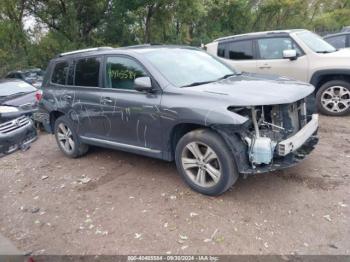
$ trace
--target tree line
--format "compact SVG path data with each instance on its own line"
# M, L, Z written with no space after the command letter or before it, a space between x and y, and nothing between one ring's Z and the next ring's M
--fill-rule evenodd
M344 26L350 25L350 0L0 0L0 76L10 70L31 67L40 67L45 68L49 60L57 54L61 52L92 46L122 46L146 43L181 44L198 46L202 43L207 43L218 37L235 34L257 31L294 28L306 28L320 33L338 31Z

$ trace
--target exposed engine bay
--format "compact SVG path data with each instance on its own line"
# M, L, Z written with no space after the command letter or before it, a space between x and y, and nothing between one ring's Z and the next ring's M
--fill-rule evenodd
M241 138L247 146L248 150L248 157L252 168L254 169L258 166L271 164L277 158L284 157L299 148L317 131L318 125L318 115L309 115L306 106L306 99L302 99L294 103L288 104L258 106L241 108L235 108L235 112L250 119L251 123L247 129L240 133Z

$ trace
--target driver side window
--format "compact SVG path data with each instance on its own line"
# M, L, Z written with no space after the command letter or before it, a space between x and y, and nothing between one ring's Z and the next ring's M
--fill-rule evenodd
M147 76L147 74L140 64L132 59L124 57L108 57L106 65L106 78L107 88L134 90L134 80L139 77Z
M291 38L287 37L280 37L276 38L272 38L258 39L257 43L258 45L258 49L260 57L260 59L283 59L283 51L286 50L292 49L296 50L298 56L302 56L302 52L300 49L294 42Z

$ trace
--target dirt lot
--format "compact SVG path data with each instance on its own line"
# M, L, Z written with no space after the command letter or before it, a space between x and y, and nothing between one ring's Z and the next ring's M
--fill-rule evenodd
M230 191L219 197L207 197L191 191L177 174L175 164L106 149L92 148L86 157L74 160L65 158L58 149L53 136L43 133L29 151L16 153L0 159L0 203L1 207L0 222L0 232L11 240L23 251L38 254L180 254L292 254L350 254L350 117L340 118L321 117L319 146L310 157L298 166L285 171L253 176L246 179L241 178Z

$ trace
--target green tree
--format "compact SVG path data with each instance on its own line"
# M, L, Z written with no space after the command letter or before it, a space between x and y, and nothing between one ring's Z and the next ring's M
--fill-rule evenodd
M350 25L350 0L200 0L53 0L1 0L0 5L0 75L9 70L35 66L45 67L49 59L61 52L92 46L122 46L145 43L186 44L198 46L202 43L207 43L218 37L255 31L296 28L306 28L323 33L340 30L343 26ZM27 18L37 21L37 25L30 29L25 29L24 22Z
M97 1L93 0L72 0L68 1L62 0L28 0L28 9L29 13L38 19L42 23L46 25L50 30L55 32L66 38L70 41L76 44L77 47L82 47L94 44L94 34L95 32L103 21L108 8L109 0L101 0Z
M1 65L0 70L0 75L2 75L13 68L21 68L27 64L27 57L28 53L27 49L28 41L27 35L24 29L23 20L25 15L26 5L26 1L22 0L2 0L0 3L0 62Z

